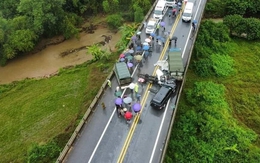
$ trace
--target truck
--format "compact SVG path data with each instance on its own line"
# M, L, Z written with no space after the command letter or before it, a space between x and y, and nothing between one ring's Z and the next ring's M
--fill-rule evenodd
M129 70L125 62L118 62L115 64L114 73L115 71L115 75L119 85L122 86L128 85L132 82L132 78Z
M169 49L167 61L168 63L168 72L170 76L174 78L178 81L179 81L183 80L184 74L184 64L183 62L181 48L173 48Z
M157 32L156 31L157 24L159 23L159 20L154 18L150 18L148 21L146 28L146 34L149 34Z

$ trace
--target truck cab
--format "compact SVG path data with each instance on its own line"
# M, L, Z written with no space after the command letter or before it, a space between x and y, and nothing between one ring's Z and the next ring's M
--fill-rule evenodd
M153 18L150 18L147 24L146 29L146 34L155 33L157 24L158 24L158 20Z

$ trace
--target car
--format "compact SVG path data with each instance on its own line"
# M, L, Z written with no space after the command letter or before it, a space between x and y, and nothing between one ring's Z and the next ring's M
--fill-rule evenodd
M157 109L161 110L165 108L167 103L169 99L175 92L176 85L174 84L163 84L160 88L159 90L152 99L150 103L150 106L156 109Z

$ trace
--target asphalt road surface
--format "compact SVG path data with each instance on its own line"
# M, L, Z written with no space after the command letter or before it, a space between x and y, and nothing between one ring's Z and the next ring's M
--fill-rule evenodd
M118 84L115 77L112 78L112 88L107 88L101 99L96 107L95 111L86 124L84 125L72 147L65 159L64 162L73 163L85 163L89 162L98 163L113 163L117 162L132 163L158 163L160 160L172 114L173 114L176 101L176 97L174 97L167 103L167 107L163 110L156 110L150 107L149 103L154 95L149 89L158 90L158 86L154 85L144 85L141 98L141 103L143 107L140 116L135 116L129 126L123 118L118 118L115 108L114 100L115 100L114 92ZM193 42L192 36L191 23L183 23L179 15L177 18L168 18L167 13L162 20L166 23L166 31L172 31L174 36L178 37L177 45L176 47L181 48L183 53L183 60L186 65L191 46ZM166 57L167 53L167 46L165 49L161 48L160 51L154 50L152 53L144 63L140 73L149 74L153 75L155 67L154 65L160 57L162 59ZM193 0L195 5L193 11L193 19L198 20L202 12L202 9L206 2L206 0ZM147 37L143 28L141 38L143 41ZM134 82L137 82L137 70L133 73ZM126 89L123 94L131 95L130 91ZM101 104L103 101L106 105L106 109L103 110ZM160 29L159 34L163 36L163 29ZM174 43L172 43L172 47L174 47Z

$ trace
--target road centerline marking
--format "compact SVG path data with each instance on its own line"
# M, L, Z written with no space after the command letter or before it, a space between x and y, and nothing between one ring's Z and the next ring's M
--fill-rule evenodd
M145 91L145 93L141 101L141 105L142 107L140 113L135 116L128 134L122 149L118 159L117 163L123 163L124 158L131 140L136 127L140 118L140 116L144 107L145 102L146 103L149 93L149 91L148 91L152 86L152 84L150 82ZM164 47L160 55L159 60L162 60L163 58L164 57L169 45L169 40L173 34L177 26L181 16L182 10L181 11L176 18L172 28L169 36L166 41L164 45ZM156 66L154 70L153 75L157 74L156 73L156 71L159 67L160 66Z

